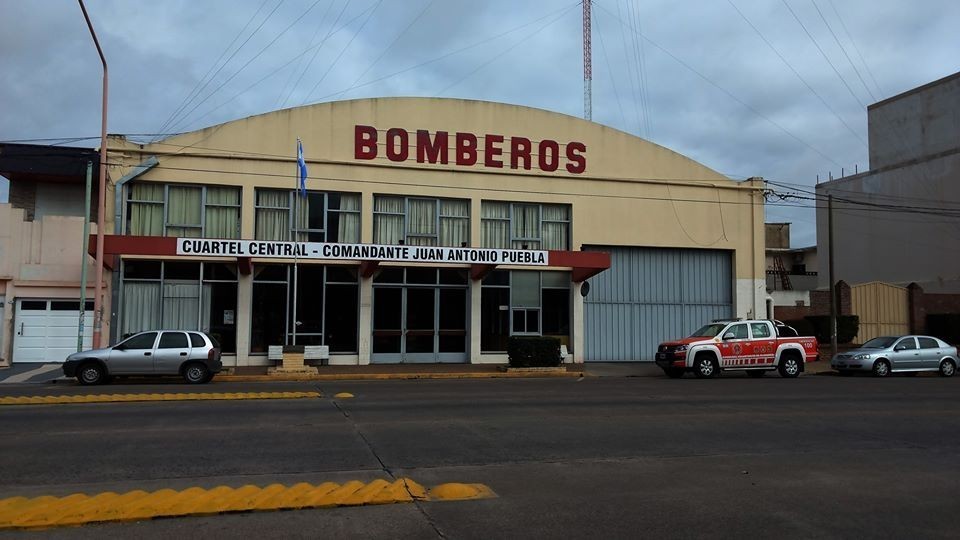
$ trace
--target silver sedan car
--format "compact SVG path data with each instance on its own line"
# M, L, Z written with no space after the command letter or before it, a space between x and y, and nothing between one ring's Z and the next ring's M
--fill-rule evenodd
M858 371L869 372L878 377L884 377L897 372L912 374L925 371L936 372L945 377L950 377L955 374L958 364L958 350L939 339L927 336L908 335L910 336L887 336L874 338L863 344L860 348L837 354L831 361L831 367L842 375L848 375Z

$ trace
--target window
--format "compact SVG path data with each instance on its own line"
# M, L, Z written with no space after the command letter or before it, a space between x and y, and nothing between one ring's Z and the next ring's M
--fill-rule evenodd
M927 337L920 337L916 339L918 339L920 348L925 349L933 349L940 348L939 343L935 339Z
M911 337L909 338L905 338L898 342L894 349L895 350L913 350L917 349L917 345L915 339Z
M507 271L493 271L484 279L481 291L481 352L505 352L509 335L545 335L558 337L563 345L569 345L570 312L571 308L570 287L570 274L565 272Z
M453 246L469 245L469 218L470 200L380 196L376 196L374 202L374 244L400 244L422 246Z
M732 339L749 339L747 325L745 324L737 324L729 327L724 334L723 338L727 338L728 335L732 334Z
M240 236L240 188L229 186L173 185L150 183L132 183L128 189L126 234L152 236L202 237L232 239Z
M202 348L206 346L205 340L200 334L193 332L189 333L192 348L193 347L198 348Z
M256 192L256 205L255 236L257 240L288 241L293 239L295 234L298 241L353 243L360 242L360 194L354 194L310 191L303 197L297 191L285 190L259 189Z
M163 332L158 345L157 349L176 349L189 348L189 346L186 334L182 332Z
M359 302L358 272L356 267L301 264L295 267L291 265L259 265L254 268L251 315L251 353L263 353L271 345L328 345L331 353L354 353L358 350ZM296 307L294 307L294 291L296 291Z
M482 246L487 248L565 250L569 249L570 205L565 205L483 201L481 207L481 238Z
M223 345L223 353L234 353L236 348L237 271L236 264L137 260L124 260L123 265L119 323L122 335L158 328L204 331L219 340Z
M136 335L125 341L120 344L125 349L152 349L156 340L157 332L148 332Z
M770 338L771 336L769 325L764 323L751 323L750 326L753 338L755 339L762 338Z

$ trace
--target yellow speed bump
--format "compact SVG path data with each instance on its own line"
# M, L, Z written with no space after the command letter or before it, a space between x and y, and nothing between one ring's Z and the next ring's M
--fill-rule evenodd
M134 394L101 394L79 395L41 396L8 396L0 397L0 405L57 404L92 403L133 402L182 401L213 400L245 400L268 399L294 399L317 398L322 396L317 392L247 392L225 393L217 393L156 393Z
M329 482L318 484L299 483L292 486L273 484L263 487L248 485L238 488L222 486L210 489L195 487L179 491L167 489L150 492L139 490L123 493L106 492L93 495L75 494L64 497L43 496L34 498L14 497L0 500L0 529L22 529L80 525L103 522L135 521L163 517L175 517L258 511L267 511L403 503L408 503L416 500L433 501L467 500L496 497L494 492L483 484L444 484L429 490L410 479L402 478L392 482L380 479L369 482L352 481L342 484Z

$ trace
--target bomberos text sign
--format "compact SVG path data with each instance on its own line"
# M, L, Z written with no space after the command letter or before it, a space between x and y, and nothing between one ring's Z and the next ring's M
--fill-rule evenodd
M300 242L288 242L177 238L177 255L298 259L378 261L384 262L439 263L525 265L544 266L548 264L547 251L537 250L495 249L421 246Z

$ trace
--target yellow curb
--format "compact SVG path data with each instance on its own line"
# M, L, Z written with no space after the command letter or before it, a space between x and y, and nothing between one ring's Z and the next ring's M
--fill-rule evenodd
M216 380L222 382L273 382L296 381L338 381L361 380L403 380L426 379L480 379L503 378L530 378L585 377L584 372L489 372L467 373L389 373L365 374L361 373L345 374L291 375L218 375Z
M244 392L240 393L202 393L130 394L100 394L49 396L10 396L0 397L0 405L56 404L95 403L173 401L224 400L291 399L320 398L321 394L317 392Z
M164 517L178 517L241 512L264 511L406 503L416 500L434 501L473 500L497 496L490 488L482 484L443 484L428 490L410 479L402 478L391 482L381 479L368 482L352 481L342 484L328 482L317 485L299 483L292 486L273 484L263 487L248 485L237 488L221 486L210 489L194 487L183 490L162 489L152 492L137 490L125 493L104 492L91 496L79 493L63 497L42 496L33 498L15 497L0 499L0 529L24 529L82 525L92 523L133 521Z

